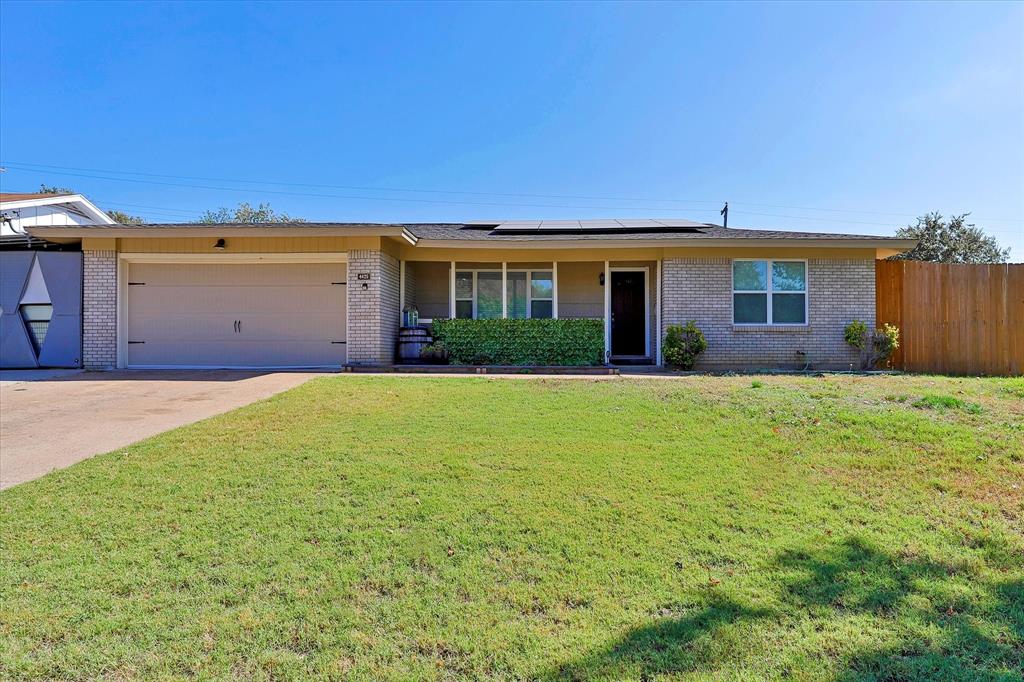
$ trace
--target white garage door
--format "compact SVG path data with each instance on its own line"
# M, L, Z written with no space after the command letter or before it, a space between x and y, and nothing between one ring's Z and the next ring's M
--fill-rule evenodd
M341 263L261 263L257 264L129 263L127 273L126 346L128 366L253 367L313 367L342 365L346 357L346 265Z

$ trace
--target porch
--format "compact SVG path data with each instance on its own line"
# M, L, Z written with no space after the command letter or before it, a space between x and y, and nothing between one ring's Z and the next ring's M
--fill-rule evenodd
M409 261L399 262L399 311L415 308L421 325L430 325L434 319L593 319L602 321L604 332L604 365L661 365L660 333L661 265L657 260L521 261Z

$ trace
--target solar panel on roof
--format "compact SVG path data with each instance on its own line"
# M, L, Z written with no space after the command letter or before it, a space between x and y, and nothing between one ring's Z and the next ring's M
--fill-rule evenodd
M493 231L497 233L546 233L550 234L561 233L569 234L618 232L625 233L674 231L672 232L691 232L708 227L704 224L678 219L657 220L651 219L583 219L585 220L506 221L496 225Z

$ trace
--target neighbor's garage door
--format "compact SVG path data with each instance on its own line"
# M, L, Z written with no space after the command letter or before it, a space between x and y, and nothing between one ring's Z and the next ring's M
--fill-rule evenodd
M334 366L345 363L346 319L346 265L339 263L276 263L240 264L130 263L128 267L126 324L127 362L128 366L291 367Z

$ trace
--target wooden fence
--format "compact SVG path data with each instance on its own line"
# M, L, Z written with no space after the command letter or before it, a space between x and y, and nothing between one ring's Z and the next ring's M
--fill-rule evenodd
M890 323L900 327L902 345L892 360L893 367L907 371L979 375L1021 375L1024 371L1024 264L978 265L943 264L909 261L876 261L876 324Z

